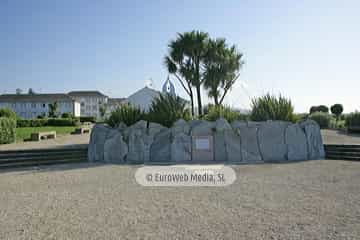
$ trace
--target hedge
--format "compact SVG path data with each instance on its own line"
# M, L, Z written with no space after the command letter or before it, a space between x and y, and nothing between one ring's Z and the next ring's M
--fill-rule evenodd
M39 127L46 126L48 121L47 119L20 119L18 120L17 121L17 127Z
M17 121L17 127L21 128L22 127L34 127L53 126L76 126L80 124L79 119L77 118L52 118L48 119L22 119Z
M359 130L360 128L360 112L355 112L348 114L346 117L345 125L349 128L348 129L352 130L352 128Z
M90 122L95 123L96 121L96 117L94 116L80 116L80 122Z
M76 126L80 124L79 120L75 118L50 118L52 119L48 119L47 126Z
M0 117L0 144L5 144L15 142L16 136L16 120L11 118Z

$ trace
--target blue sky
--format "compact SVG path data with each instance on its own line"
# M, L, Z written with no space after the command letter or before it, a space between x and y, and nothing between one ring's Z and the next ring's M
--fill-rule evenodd
M12 93L17 88L27 89L31 87L39 92L66 92L72 90L82 90L97 89L113 97L125 97L144 86L148 79L152 78L154 87L160 89L167 76L167 72L163 65L163 58L167 51L167 45L170 40L176 37L176 33L195 29L206 31L213 37L225 37L229 43L236 44L244 54L245 64L239 81L225 102L235 107L249 108L250 98L269 92L276 94L280 93L291 98L297 112L307 112L311 105L342 103L346 112L360 110L360 70L358 57L360 56L360 1L284 1L214 1L199 0L195 1L113 1L63 0L59 1L37 0L32 1L6 0L0 2L0 93ZM186 96L180 85L173 79L180 95Z

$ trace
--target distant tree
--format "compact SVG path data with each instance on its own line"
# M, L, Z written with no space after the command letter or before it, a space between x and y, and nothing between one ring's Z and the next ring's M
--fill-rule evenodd
M103 105L100 105L99 109L101 117L104 118L105 115L107 110L107 106L105 104L101 104Z
M34 90L31 88L28 89L28 94L31 94L32 95L36 94Z
M310 109L310 114L317 112L329 113L329 108L327 106L323 105L318 105L320 106L312 106Z
M329 108L328 107L324 105L320 105L319 107L318 105L318 111L320 112L329 113Z
M16 89L16 94L18 95L22 94L23 90L19 88Z
M48 114L50 118L54 118L57 117L58 107L58 103L56 102L52 102L54 103L50 103L49 106L49 114Z
M240 70L244 62L241 59L243 55L239 52L237 50L235 45L231 46L227 46L225 39L215 39L217 40L210 39L208 43L207 53L204 59L204 88L208 90L208 95L214 99L214 104L217 106L221 105L226 95L236 81L240 75Z
M336 117L336 121L338 121L340 116L341 116L342 112L343 112L343 108L342 104L336 104L332 105L330 109L332 114L334 114Z

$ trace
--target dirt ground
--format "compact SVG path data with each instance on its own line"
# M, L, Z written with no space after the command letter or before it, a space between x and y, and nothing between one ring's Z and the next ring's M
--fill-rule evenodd
M135 182L134 173L138 166L110 165L94 165L88 164L55 166L47 168L0 173L0 239L360 239L360 162L321 160L284 164L266 164L233 166L238 179L231 185L226 187L142 187Z

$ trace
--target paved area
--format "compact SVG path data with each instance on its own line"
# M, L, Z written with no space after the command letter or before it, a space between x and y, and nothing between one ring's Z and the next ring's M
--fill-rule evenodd
M227 187L142 187L135 182L134 175L137 166L105 165L94 165L86 164L57 166L39 170L0 173L0 239L360 239L360 162L318 160L287 164L270 164L233 166L237 176L235 183Z
M56 148L61 148L82 147L87 147L90 138L90 134L74 135L69 134L67 135L60 135L55 139L41 140L43 141L33 142L31 141L0 145L0 151L3 150L10 150L31 149Z
M334 130L321 130L324 144L343 144L356 145L360 145L360 134L348 133L346 131Z

